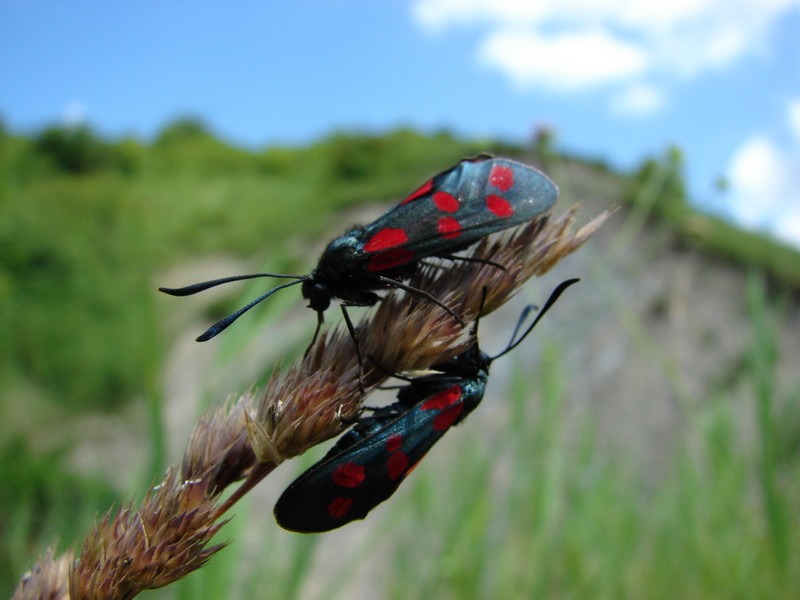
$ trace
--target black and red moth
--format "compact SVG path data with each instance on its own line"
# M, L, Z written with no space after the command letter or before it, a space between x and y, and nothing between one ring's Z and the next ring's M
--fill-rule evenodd
M517 346L530 332L568 286L579 280L574 279L563 282L555 289L528 329L517 339L517 334L532 307L528 307L522 314L506 349L492 358L481 351L476 340L466 351L447 362L432 367L435 373L408 380L408 384L399 390L396 403L374 410L370 416L360 418L353 427L338 440L325 457L298 477L283 493L274 509L276 521L285 529L303 533L320 533L340 527L352 521L365 518L370 511L393 494L405 478L438 440L453 426L460 422L479 405L483 398L491 363Z
M323 314L335 297L342 300L342 310L350 332L355 335L345 306L373 306L380 298L376 290L396 287L423 297L441 306L457 319L451 311L428 293L404 284L415 272L421 259L431 257L448 258L489 234L523 223L550 209L557 197L557 187L549 178L537 169L513 160L482 154L462 161L430 179L400 203L371 224L357 227L332 241L323 252L315 269L305 276L267 273L239 275L195 284L180 288L158 288L163 292L176 296L190 295L224 283L261 277L290 278L294 281L277 286L232 314L220 320L198 337L196 341L207 341L222 331L245 312L280 289L302 283L302 294L309 302L309 307L319 314L314 340L323 321Z

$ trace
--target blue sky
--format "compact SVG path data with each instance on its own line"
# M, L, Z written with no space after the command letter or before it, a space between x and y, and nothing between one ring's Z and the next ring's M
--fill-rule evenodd
M175 116L201 116L214 131L233 142L257 148L276 143L306 143L335 129L350 128L380 132L402 124L430 130L444 127L466 136L492 136L525 143L540 124L555 128L561 147L627 168L675 143L684 150L692 196L697 206L720 213L745 226L765 230L800 247L800 0L350 0L290 2L197 2L0 0L0 116L11 130L30 133L50 123L86 121L107 135L135 134L148 139ZM731 187L723 194L713 186L719 176L728 177Z

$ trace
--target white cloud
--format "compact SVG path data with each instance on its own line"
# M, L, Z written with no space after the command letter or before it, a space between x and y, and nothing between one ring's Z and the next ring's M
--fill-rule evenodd
M738 221L747 227L759 227L774 216L781 203L782 191L785 186L786 167L784 157L771 140L759 134L747 140L735 153L729 169L729 177L733 200L731 207Z
M800 100L794 100L786 105L790 137L789 142L783 143L764 135L753 136L736 151L729 167L730 197L729 206L735 219L742 225L750 228L767 230L787 242L800 247Z
M662 90L651 85L643 84L634 84L612 97L610 104L610 109L612 113L621 116L646 116L658 112L664 105L666 101L665 95Z
M566 92L601 86L642 86L646 80L691 77L712 69L724 68L747 53L760 51L774 21L791 8L800 6L800 0L671 0L667 2L652 2L644 0L417 0L412 5L412 15L422 28L440 34L454 27L472 27L482 31L477 54L481 61L509 77L517 85L537 86ZM665 103L663 98L652 107Z
M800 249L800 209L795 209L782 217L776 225L773 232L775 236L783 241Z
M646 67L646 58L636 45L622 41L601 30L567 33L555 36L537 35L527 30L498 30L488 35L478 53L482 63L504 70L517 85L525 86L537 83L550 88L568 90L631 77L641 72Z

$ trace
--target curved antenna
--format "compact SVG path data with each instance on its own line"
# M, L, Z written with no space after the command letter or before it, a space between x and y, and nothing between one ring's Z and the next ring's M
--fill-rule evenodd
M301 277L301 279L277 286L230 315L217 322L209 328L201 335L195 341L202 342L210 340L224 330L243 314L254 306L273 294L275 292L281 289L286 288L301 283L306 279ZM198 286L203 284L194 284Z
M580 280L576 278L562 282L557 286L543 306L532 323L520 337L514 342L514 338L524 320L530 311L535 306L529 305L524 309L510 342L507 348L491 359L492 361L504 355L512 350L519 345L534 328L545 314L553 305L567 288Z
M186 296L194 294L225 283L263 277L288 278L301 280L307 278L307 276L303 276L283 274L263 273L251 274L232 276L193 284L180 288L173 288L159 287L158 290L164 293L175 296Z
M537 305L533 304L528 304L523 310L519 317L509 342L509 344L512 344L527 318L531 311L540 309Z
M476 317L471 330L470 335L474 340L474 344L477 345L478 343L478 339L477 335L479 323L482 315L485 304L487 293L487 287L483 285L481 292L481 299Z

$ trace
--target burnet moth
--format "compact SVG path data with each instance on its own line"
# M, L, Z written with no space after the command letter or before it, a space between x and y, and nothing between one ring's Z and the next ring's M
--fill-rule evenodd
M318 315L318 322L312 343L316 338L323 321L323 314L334 298L341 299L343 315L351 335L357 339L345 306L373 306L381 299L376 291L388 288L399 288L434 302L460 321L450 309L428 293L402 283L415 273L421 259L432 257L459 259L452 254L466 248L487 235L525 222L548 210L557 198L558 189L547 176L533 167L509 159L483 154L462 161L430 179L395 207L370 224L354 228L330 243L321 256L316 267L308 276L262 273L233 276L195 284L180 288L158 288L162 292L176 296L191 295L228 282L264 277L288 278L294 281L277 286L213 325L198 337L196 341L207 341L223 331L244 313L280 289L300 284L303 296Z
M561 283L553 292L532 323L521 336L516 337L532 306L527 307L522 313L507 348L492 358L481 351L476 340L466 351L446 362L432 367L435 373L407 380L409 384L400 388L396 403L373 410L371 415L359 419L351 429L340 438L323 459L303 473L283 492L274 509L276 521L285 529L303 533L320 533L340 527L352 521L365 518L370 511L393 494L408 474L450 427L459 423L482 402L491 363L512 350L527 336L567 287L579 280L573 279Z

